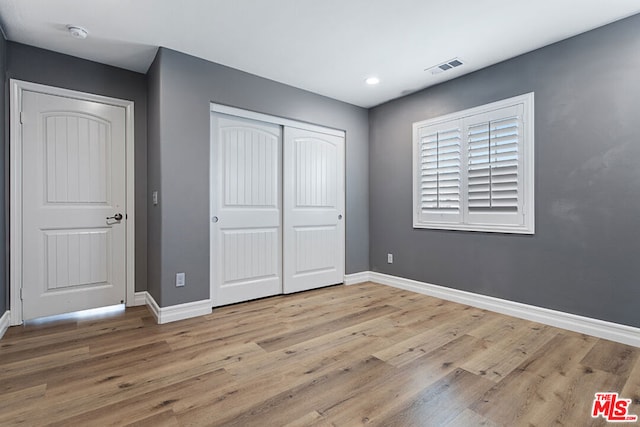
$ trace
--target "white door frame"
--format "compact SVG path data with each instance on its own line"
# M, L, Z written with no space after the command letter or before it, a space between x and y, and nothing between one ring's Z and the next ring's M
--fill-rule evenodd
M135 223L134 140L134 101L129 101L23 81L10 79L10 182L9 190L10 216L10 256L9 260L10 280L10 317L11 325L19 325L23 323L21 292L22 284L22 135L21 117L23 91L28 91L107 104L125 108L126 192L126 281L126 306L134 306L135 282Z
M210 113L219 113L246 119L250 119L283 126L287 126L327 134L344 138L346 143L346 133L345 131L294 120L257 112L215 103L210 103ZM216 303L213 300L215 294L214 289L214 275L216 267L212 256L215 250L213 235L214 231L213 218L216 214L214 211L214 202L211 193L216 182L216 178L214 169L215 163L215 159L213 147L214 142L213 138L214 136L210 126L210 139L209 143L210 151L209 167L210 171L209 183L210 211L210 231L209 235L210 247L209 262L210 260L210 299L215 307ZM345 176L345 187L346 185L346 174ZM346 199L345 202L345 210L346 208Z

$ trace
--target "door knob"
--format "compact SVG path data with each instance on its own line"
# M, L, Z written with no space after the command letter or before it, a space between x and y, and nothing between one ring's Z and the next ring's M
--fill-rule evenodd
M123 219L123 215L121 213L117 213L113 216L105 218L108 220L111 219L118 221L121 221Z

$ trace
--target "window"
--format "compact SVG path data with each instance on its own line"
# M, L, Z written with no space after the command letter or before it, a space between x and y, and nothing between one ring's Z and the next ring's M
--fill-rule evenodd
M534 94L530 93L516 97L413 124L414 228L427 228L529 234L534 234Z

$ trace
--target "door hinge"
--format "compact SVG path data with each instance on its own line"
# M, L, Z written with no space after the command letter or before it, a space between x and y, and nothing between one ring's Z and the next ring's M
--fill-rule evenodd
M23 300L23 289L21 286L20 291L20 299Z
M21 111L20 114L19 120L20 118L20 124L24 124L25 123L25 119L24 112Z

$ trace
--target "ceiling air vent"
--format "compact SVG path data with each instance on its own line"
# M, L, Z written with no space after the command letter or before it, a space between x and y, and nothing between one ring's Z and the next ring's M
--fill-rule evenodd
M459 58L455 58L448 61L438 65L425 69L425 71L430 71L432 75L438 74L443 72L463 65L463 61Z

